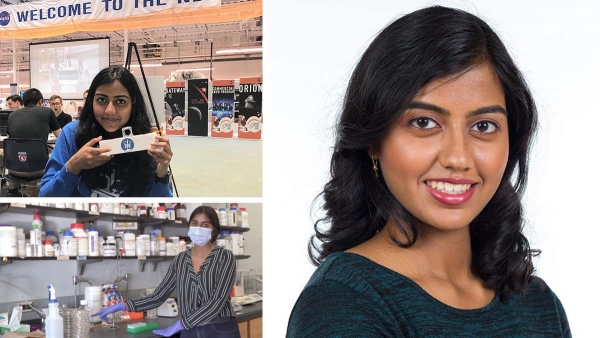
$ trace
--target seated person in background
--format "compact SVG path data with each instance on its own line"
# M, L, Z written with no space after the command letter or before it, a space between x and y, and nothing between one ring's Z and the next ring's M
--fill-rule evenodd
M100 71L93 80L79 120L66 125L61 137L57 141L45 171L40 191L40 197L79 197L102 196L143 197L172 197L172 192L169 186L168 167L173 154L167 137L157 135L152 149L109 156L105 154L111 149L95 147L100 140L119 138L123 137L122 128L127 126L131 127L134 135L151 133L151 125L141 91L133 75L122 66L111 66Z
M63 102L61 97L58 95L54 95L50 97L50 106L54 113L56 117L61 128L62 128L68 123L72 121L72 116L63 112L62 109Z
M12 110L21 109L23 106L23 100L19 95L15 94L8 97L7 96L6 102L9 109L14 109Z
M7 134L9 138L28 138L39 139L47 143L49 133L53 132L56 137L60 137L61 129L54 113L50 108L42 107L43 97L41 92L35 88L31 88L24 93L24 101L25 107L14 111L9 115L7 125ZM19 183L10 182L7 197L20 197L21 193L18 191ZM43 172L22 173L18 172L10 172L14 175L24 177L34 177L43 174ZM27 195L31 197L37 196L37 188L30 189L28 186Z

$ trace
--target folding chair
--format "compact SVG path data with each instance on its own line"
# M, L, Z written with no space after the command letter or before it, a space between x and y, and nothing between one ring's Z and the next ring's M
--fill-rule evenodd
M49 157L47 144L38 139L16 138L8 138L3 141L4 156L3 161L4 168L7 173L3 172L3 178L7 181L17 182L23 187L35 183L35 188L40 183L44 173L45 167ZM21 177L19 174L23 174Z

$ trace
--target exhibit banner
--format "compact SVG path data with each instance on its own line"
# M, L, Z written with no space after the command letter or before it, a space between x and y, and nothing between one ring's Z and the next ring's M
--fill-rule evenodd
M262 77L255 77L253 78L240 78L239 94L237 100L239 108L238 123L238 139L252 139L259 140L262 136Z
M233 138L234 114L235 99L234 82L233 80L213 80L212 103L212 120L211 137L224 138Z
M166 134L169 135L185 136L185 82L181 81L177 82L166 82L165 105L165 118Z
M207 95L208 91L208 79L188 79L188 136L208 136L209 115L208 114L208 99Z

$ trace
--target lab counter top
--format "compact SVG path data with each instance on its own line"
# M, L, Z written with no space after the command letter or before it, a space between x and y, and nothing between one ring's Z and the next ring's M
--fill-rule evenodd
M156 319L147 319L147 318L125 322L117 323L118 329L114 330L110 330L107 325L105 326L94 328L90 330L89 338L101 338L105 337L122 338L138 338L163 337L155 334L151 331L133 334L126 331L128 324L142 321L149 322L154 322L158 323L160 329L165 329L174 323L179 318L167 318L159 317ZM262 317L262 302L243 306L243 310L239 313L236 314L236 318L239 323Z

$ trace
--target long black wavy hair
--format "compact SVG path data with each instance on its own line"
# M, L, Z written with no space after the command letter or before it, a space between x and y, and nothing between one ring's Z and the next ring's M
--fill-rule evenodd
M319 266L328 255L355 247L373 237L390 220L407 238L406 242L395 241L400 247L409 247L416 242L418 235L413 216L396 200L386 185L382 175L377 179L373 172L369 149L378 149L392 126L421 88L434 80L463 73L487 61L494 68L505 95L508 116L509 156L506 168L498 189L490 201L470 225L470 230L474 269L486 286L497 291L503 301L513 292L519 292L532 280L533 272L532 256L539 252L530 249L529 244L523 233L523 220L521 200L527 180L529 151L537 126L537 116L535 104L526 83L497 34L482 19L461 10L435 6L416 11L400 18L381 31L363 54L352 75L344 99L343 108L336 127L336 141L330 167L331 178L322 191L324 216L314 224L315 232L309 243L309 253L312 263ZM328 229L320 230L323 224L329 225Z
M132 110L131 115L125 126L131 126L134 135L147 133L151 132L151 124L140 88L134 76L125 68L121 66L110 66L100 71L92 81L81 114L75 140L76 146L80 148L92 139L101 135L104 140L123 136L121 130L111 133L107 132L98 122L94 115L93 107L94 97L99 86L111 84L118 80L127 90L132 101ZM113 167L117 167L118 175L125 187L125 191L120 196L140 196L145 188L149 180L154 178L157 166L151 156L144 151L124 154L116 155L108 162L98 167L81 171L81 178L89 189L101 189L106 187L105 175L110 175Z

